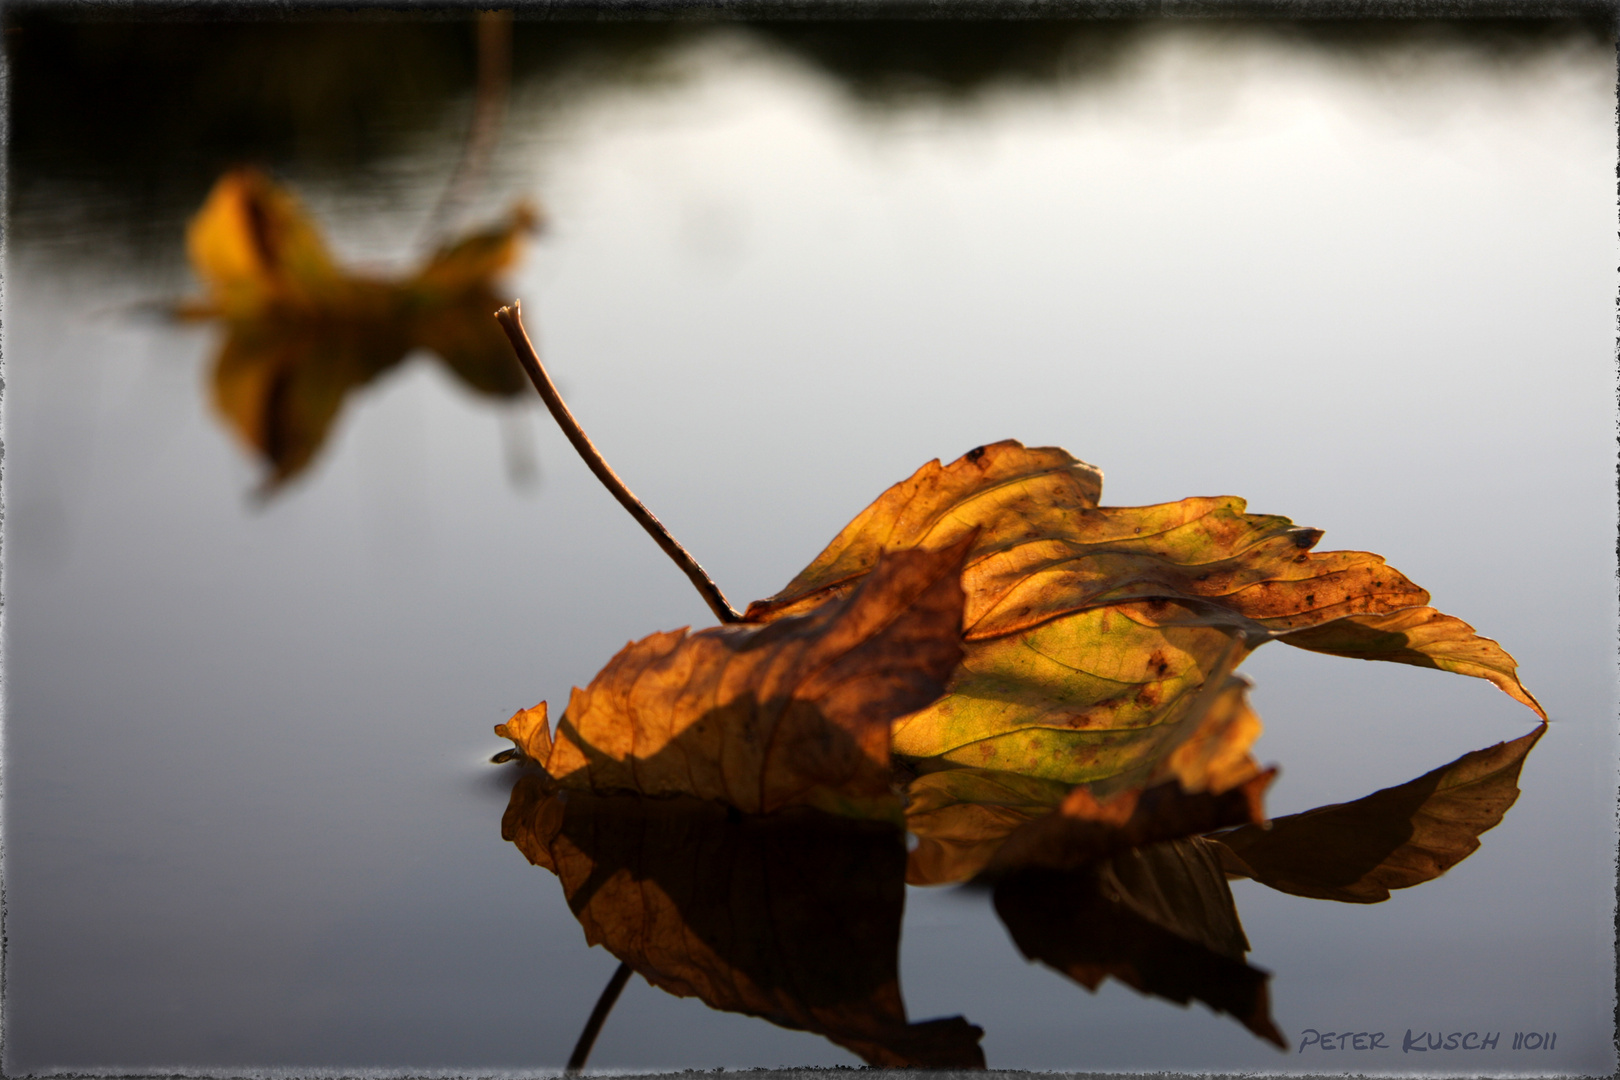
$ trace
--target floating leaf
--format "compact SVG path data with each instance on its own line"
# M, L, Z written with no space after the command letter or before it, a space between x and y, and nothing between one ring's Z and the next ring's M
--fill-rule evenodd
M518 780L503 820L503 833L535 863L555 870L590 945L601 944L654 985L678 996L696 996L714 1008L762 1017L778 1025L823 1035L877 1066L919 1068L982 1068L981 1030L958 1017L909 1024L899 989L898 960L906 856L901 832L888 823L835 817L801 807L766 816L738 815L719 804L680 796L661 799L555 791L547 778L533 775Z
M1178 743L1195 695L1261 642L1276 638L1310 648L1433 666L1488 678L1540 711L1516 679L1512 658L1462 623L1427 611L1428 594L1370 552L1313 552L1321 533L1279 517L1247 514L1240 498L1202 498L1138 508L1099 508L1100 473L1057 449L1029 449L1009 440L975 450L947 467L934 461L885 493L856 519L782 592L748 607L747 619L765 623L849 591L887 548L925 545L978 530L964 569L966 654L944 698L896 724L893 749L920 771L967 766L1042 776L1067 783L1095 783L1146 768Z
M527 379L491 314L501 303L492 280L518 258L522 237L537 225L537 213L520 203L503 223L441 249L417 273L400 280L386 280L342 269L332 258L316 225L295 198L256 170L241 169L222 176L187 230L187 249L194 270L207 289L206 298L176 307L181 318L223 318L228 332L213 369L214 401L229 426L270 466L269 487L281 485L305 469L323 443L347 396L392 368L417 348L434 353L467 388L490 397L511 398L527 390Z
M1369 552L1313 552L1321 534L1224 496L1137 508L1099 507L1100 473L1062 451L1003 442L923 470L877 499L782 593L751 605L741 625L655 635L626 647L571 703L553 738L542 702L496 729L547 771L516 790L505 833L537 862L556 868L589 936L671 991L828 1035L876 1064L962 1064L964 1021L939 1021L942 1052L929 1059L894 992L857 1023L841 1006L819 1013L779 988L823 985L817 978L761 977L788 962L773 958L737 977L746 930L691 929L741 894L727 866L756 864L739 856L693 869L647 869L633 858L695 859L709 850L688 819L765 832L821 813L898 821L897 785L915 848L900 862L910 883L987 882L1020 950L1094 989L1106 976L1183 1004L1197 998L1282 1046L1268 1009L1267 974L1253 968L1222 869L1291 891L1359 899L1433 877L1467 854L1513 800L1518 764L1535 738L1481 752L1402 788L1263 828L1262 796L1273 778L1249 754L1261 726L1233 669L1258 645L1276 638L1315 651L1417 664L1484 677L1539 712L1501 647L1427 606L1428 594ZM795 859L794 844L812 853L789 870L747 873L782 882L803 870L805 903L836 907L816 890L866 872L820 862L812 839L772 833L770 858ZM767 923L792 928L796 948L822 940L795 913ZM657 810L644 801L623 802L617 791L664 797ZM882 868L894 845L861 864Z
M1517 779L1526 756L1546 730L1545 724L1525 736L1465 755L1410 782L1356 800L1274 819L1268 827L1246 826L1211 837L1228 874L1252 878L1284 893L1356 903L1377 903L1389 898L1391 889L1406 888L1437 877L1479 848L1479 835L1496 826L1518 797Z
M1125 851L1076 871L1026 870L998 881L993 895L996 909L1024 956L1047 964L1094 991L1109 975L1144 993L1186 1004L1195 999L1236 1018L1257 1035L1280 1046L1286 1045L1270 1016L1267 974L1243 961L1248 945L1221 868L1203 841L1188 839Z
M886 550L945 546L978 529L978 540L971 558L1042 532L1061 530L1076 513L1096 507L1102 484L1102 472L1057 448L1028 449L1012 440L977 448L945 468L936 459L885 492L842 531L823 552L780 593L749 605L745 620L764 621L810 610L830 597L846 594Z
M889 731L892 720L935 699L960 657L961 565L970 537L948 549L897 552L885 557L855 592L806 614L762 626L730 625L689 634L684 630L655 634L622 650L585 690L576 689L542 765L561 786L600 792L627 791L650 795L683 794L725 802L747 813L767 812L798 803L858 816L899 817L890 784Z

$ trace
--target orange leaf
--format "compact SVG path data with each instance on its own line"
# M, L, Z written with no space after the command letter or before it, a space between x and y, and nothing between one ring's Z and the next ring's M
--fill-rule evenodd
M795 803L858 816L898 816L890 786L889 731L892 720L937 698L961 654L960 629L962 594L958 579L969 537L947 549L898 552L886 557L854 593L809 613L763 626L731 625L689 634L684 630L655 634L622 650L584 690L575 689L543 767L562 786L601 792L628 791L652 795L686 794L728 803L744 812L769 812Z
M1038 775L1070 783L1094 783L1126 770L1147 768L1179 743L1191 696L1210 683L1231 640L1241 640L1241 655L1274 637L1320 651L1420 664L1488 679L1540 712L1517 678L1513 658L1460 622L1427 609L1428 594L1371 552L1313 552L1321 534L1282 517L1247 514L1242 499L1210 496L1130 509L1097 506L1101 474L1062 451L1006 441L977 449L947 467L932 461L869 505L784 591L748 607L747 619L766 623L852 589L882 551L978 531L963 571L965 656L943 698L896 724L894 751L921 771L965 766Z

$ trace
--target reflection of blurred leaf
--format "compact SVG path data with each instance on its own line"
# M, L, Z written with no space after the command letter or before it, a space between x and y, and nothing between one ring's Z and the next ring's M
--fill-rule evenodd
M1371 904L1389 899L1390 889L1411 887L1439 876L1480 847L1478 836L1497 825L1518 796L1517 780L1525 758L1547 728L1543 725L1524 737L1471 753L1403 785L1386 789L1355 801L1277 818L1268 827L1246 826L1211 838L1228 873L1252 878L1281 891L1303 896Z
M679 996L696 996L714 1008L758 1016L785 1027L819 1033L881 1067L984 1067L979 1030L959 1017L909 1024L899 991L898 962L905 854L901 833L890 824L834 817L801 807L768 816L740 816L715 803L682 797L653 800L627 795L603 797L577 791L555 794L547 778L530 774L517 783L503 821L503 837L516 843L532 862L555 870L591 944L601 944L654 985Z
M408 312L405 323L413 347L419 347L435 353L468 389L490 397L511 398L533 390L492 315L504 302L489 285L483 284L458 296L437 302L424 303Z
M237 433L273 466L273 481L279 483L301 472L321 445L347 394L398 362L408 348L398 327L383 323L371 326L341 321L274 317L234 322L216 360L214 374L214 404Z
M228 333L214 369L215 403L234 430L272 466L271 485L283 483L305 468L321 445L346 396L399 363L414 348L431 350L470 389L489 396L510 397L523 392L528 382L491 314L501 303L490 280L517 259L522 235L536 227L535 211L520 204L505 223L443 248L416 275L395 283L349 273L335 264L316 226L294 197L255 170L243 169L222 177L188 228L187 246L194 270L207 288L206 298L179 307L182 317L224 319Z
M1110 975L1144 993L1186 1004L1195 998L1240 1020L1250 1031L1281 1046L1286 1044L1270 1018L1266 974L1243 962L1248 945L1221 869L1203 841L1188 839L1123 852L1084 869L1070 871L1026 870L997 882L994 906L1024 955L1059 970L1093 991Z
M885 557L859 589L806 615L763 626L723 626L688 635L684 630L653 635L622 650L584 691L575 689L553 746L539 736L545 713L527 709L497 731L527 749L546 752L540 763L565 788L689 795L718 800L747 812L767 812L795 803L858 816L898 816L890 785L889 732L891 720L933 700L961 655L960 630L962 595L958 577L969 537L949 548L897 552Z
M1100 473L1057 449L1030 449L1008 440L975 450L947 467L932 462L879 497L779 594L750 606L746 618L762 622L803 610L852 588L884 549L945 543L978 529L964 574L966 655L945 697L897 725L893 749L926 770L966 765L1085 783L1150 767L1181 735L1190 700L1232 648L1313 631L1301 646L1432 665L1487 677L1539 712L1516 679L1512 658L1453 619L1443 633L1419 632L1428 595L1373 553L1310 551L1322 534L1279 517L1245 514L1242 500L1224 496L1135 508L1099 508ZM1389 644L1366 644L1368 627L1390 635Z

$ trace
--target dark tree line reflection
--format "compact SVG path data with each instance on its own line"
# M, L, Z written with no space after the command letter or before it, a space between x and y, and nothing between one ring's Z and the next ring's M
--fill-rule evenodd
M8 4L3 20L10 82L9 155L16 214L24 218L64 180L92 185L109 196L84 209L105 219L97 223L150 245L162 243L222 171L246 163L356 178L385 157L420 142L478 83L479 49L472 11L430 18L382 13L338 17L316 10L258 15L249 7L199 20L192 9L153 5L107 13L47 3ZM627 85L652 91L684 76L672 57L715 33L742 34L789 60L823 73L858 101L879 111L917 101L969 105L988 89L1068 86L1108 77L1164 22L1141 18L855 18L707 18L688 4L680 18L611 19L519 13L511 35L511 77L516 93L562 105L602 88ZM1195 20L1178 25L1221 38L1260 34L1376 66L1414 45L1440 46L1507 69L1523 59L1576 45L1604 49L1614 33L1609 6L1595 3L1553 16L1497 19Z

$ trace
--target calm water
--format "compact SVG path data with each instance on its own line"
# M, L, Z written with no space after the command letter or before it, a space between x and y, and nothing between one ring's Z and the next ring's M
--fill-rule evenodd
M491 171L458 220L491 219L521 194L545 206L551 225L508 284L573 408L615 466L739 603L775 592L875 495L925 462L1001 438L1062 446L1106 471L1105 505L1230 493L1328 532L1322 547L1375 550L1516 656L1553 723L1523 771L1520 802L1473 856L1442 878L1367 907L1306 900L1235 881L1237 904L1291 1051L1282 1053L1199 1005L1186 1010L1111 983L1094 995L1020 956L983 895L909 889L900 970L912 1019L961 1014L980 1026L992 1068L1609 1074L1613 1060L1615 785L1613 47L1591 36L1553 34L1507 47L1419 34L1342 45L1233 24L1173 24L1098 35L955 82L867 68L814 36L694 30L562 64L541 27L519 25L513 93ZM249 499L261 471L213 415L205 388L218 330L168 324L131 306L191 292L180 230L223 165L257 158L300 192L344 258L398 269L421 257L420 234L458 155L470 109L465 24L438 23L460 65L395 84L375 65L351 77L403 95L351 161L310 126L155 131L149 156L87 155L18 52L5 317L6 1073L169 1068L556 1070L616 961L586 944L555 879L500 839L508 786L490 726L545 697L557 708L628 639L710 618L697 595L588 475L541 412L492 406L419 357L352 398L312 469L263 507ZM1277 647L1244 664L1266 729L1256 754L1283 767L1268 806L1277 815L1358 797L1532 728L1532 715L1483 682ZM831 1042L670 996L632 979L591 1057L601 1070L858 1064ZM1402 1054L1405 1030L1503 1032L1499 1050ZM1385 1032L1393 1050L1296 1053L1305 1030ZM1511 1051L1518 1031L1557 1032L1554 1051ZM348 84L309 77L312 114ZM25 23L16 51L60 32Z

